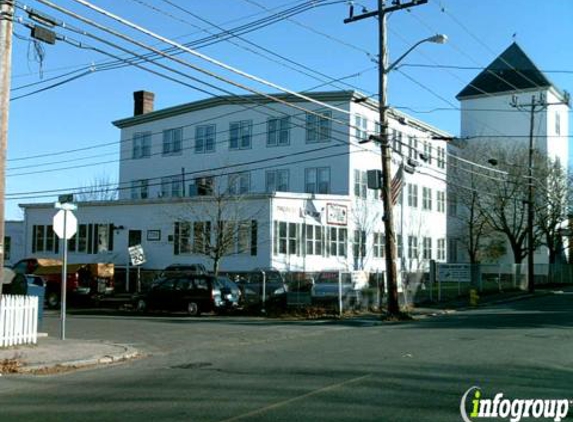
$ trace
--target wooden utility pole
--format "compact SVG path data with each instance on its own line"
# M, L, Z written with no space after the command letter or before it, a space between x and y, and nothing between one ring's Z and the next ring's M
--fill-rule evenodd
M0 0L0 263L3 267L5 253L4 249L5 223L5 169L7 145L10 93L11 75L12 28L12 23L14 8L14 0ZM0 301L1 301L3 278L3 271L0 271Z
M391 151L389 143L387 92L387 78L390 68L388 64L388 54L386 20L387 14L427 3L429 0L414 0L403 4L399 1L393 1L391 6L385 7L385 0L378 0L378 10L355 16L351 7L351 16L343 21L346 23L350 23L367 18L378 17L379 41L379 109L382 182L381 197L384 209L383 219L384 223L386 240L385 246L386 258L386 277L388 289L387 307L389 315L397 315L400 311L398 296L398 289L396 263L396 242L393 211L393 204L391 198Z

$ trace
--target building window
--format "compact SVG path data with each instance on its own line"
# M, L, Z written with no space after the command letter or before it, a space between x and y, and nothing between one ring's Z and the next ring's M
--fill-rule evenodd
M271 170L266 172L266 192L270 193L277 192L289 192L289 169L281 169L279 170Z
M561 123L560 114L557 110L555 113L555 134L559 136L561 133Z
M177 175L175 176L162 177L161 182L161 197L183 197L183 186L182 175Z
M211 237L211 222L193 222L193 239L192 250L194 254L202 254L206 253L210 245Z
M423 187L423 196L422 209L427 211L431 211L432 209L432 192L431 188Z
M373 252L374 258L383 258L384 256L385 241L385 237L383 233L374 232L374 239Z
M132 154L132 158L135 159L147 158L151 156L151 132L140 132L134 133L133 137Z
M367 175L366 171L363 171L355 169L354 172L354 195L363 199L367 199L368 188L367 185Z
M428 237L424 237L423 240L423 259L426 260L431 260L432 258L432 238Z
M411 259L417 259L418 257L418 238L414 236L408 236L408 258Z
M278 118L272 118L268 119L267 124L267 146L278 146L289 145L290 141L290 117L286 117Z
M251 149L252 133L252 120L244 120L230 123L229 149L233 150L246 149Z
M427 161L426 161L428 165L431 165L432 163L432 156L431 145L429 141L424 141L424 154Z
M330 256L335 256L346 257L347 255L346 247L347 239L347 229L345 228L329 227L330 233Z
M397 256L398 258L402 258L403 256L403 237L401 234L396 236L397 244Z
M437 147L437 166L442 169L446 168L445 167L445 149L442 147Z
M208 125L202 125L196 126L195 131L195 153L202 153L215 152L216 124L210 124Z
M441 191L437 191L437 211L441 213L445 213L445 192Z
M305 193L315 193L326 194L330 193L330 167L322 167L320 168L309 168L305 169Z
M174 129L163 130L163 155L173 155L181 153L182 148L183 128L176 128Z
M244 194L250 192L250 185L251 181L250 172L243 172L239 173L232 174L228 176L228 188L229 194Z
M313 225L305 225L305 239L306 249L305 251L306 255L312 255L323 256L324 246L323 230L321 226Z
M418 207L418 186L413 184L408 184L408 206L410 207L414 207L414 208Z
M402 132L399 131L393 128L392 133L392 148L396 153L400 154L402 150L402 140L403 136Z
M131 182L131 199L147 199L148 197L148 179L142 179L140 180L135 180Z
M214 177L210 176L205 176L203 177L199 177L194 179L194 183L189 186L189 196L205 196L212 195L214 190Z
M453 238L449 238L451 239L448 239L448 262L455 263L458 261L457 246L457 240Z
M408 157L415 160L418 158L418 153L417 149L418 147L418 143L417 138L410 136L408 138L408 146L409 148L408 153Z
M368 127L368 123L367 119L363 116L359 115L355 115L355 133L356 139L357 141L366 140L368 139L368 135L367 131Z
M279 222L275 222L275 253L291 255L299 255L299 225L295 223Z
M321 116L311 113L306 113L306 143L326 142L330 141L331 135L331 127L332 111L326 111L321 113L320 112Z
M180 222L175 224L175 233L174 240L175 254L190 254L192 251L192 246L191 227L191 223L187 222Z
M450 193L449 197L448 198L448 215L452 217L457 215L457 198L455 193Z
M445 261L446 254L445 253L445 239L442 238L437 240L437 260L441 261Z
M358 266L361 261L365 258L366 254L366 231L362 230L354 230L353 247L353 255L357 265Z

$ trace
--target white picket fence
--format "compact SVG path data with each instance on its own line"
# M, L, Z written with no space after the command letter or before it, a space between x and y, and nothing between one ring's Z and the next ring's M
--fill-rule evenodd
M38 317L38 296L26 296L4 295L0 299L0 347L6 347L24 344L37 344Z

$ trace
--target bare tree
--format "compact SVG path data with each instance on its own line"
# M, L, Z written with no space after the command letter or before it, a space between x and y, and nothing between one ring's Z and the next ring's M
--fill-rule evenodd
M226 257L241 254L257 254L258 230L257 216L261 210L254 210L248 206L245 193L238 193L237 189L233 188L234 181L230 179L231 189L220 190L211 181L208 186L199 186L199 196L187 204L181 215L178 216L175 229L176 247L177 253L203 256L212 262L213 273L218 274L222 260Z
M79 192L75 194L76 200L81 202L90 201L107 201L116 200L118 197L118 186L116 181L107 174L103 174L98 176L94 177L93 181L81 188Z
M353 247L354 269L359 270L363 270L365 266L365 262L367 258L367 241L376 235L382 236L382 229L377 230L378 225L381 220L381 214L380 207L372 202L376 200L355 198L350 215L353 222L354 229L353 238Z

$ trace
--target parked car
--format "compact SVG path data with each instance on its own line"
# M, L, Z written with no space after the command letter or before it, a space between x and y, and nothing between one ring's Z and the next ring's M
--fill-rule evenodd
M254 305L260 303L263 296L263 285L264 283L265 297L266 301L278 300L279 298L284 297L288 289L283 276L277 269L267 269L257 268L237 279L237 284L241 290L243 303L247 306Z
M207 274L208 272L203 264L183 264L175 263L168 266L162 271L159 278L178 277L177 276L194 274Z
M191 274L175 277L169 277L161 279L155 282L147 293L138 295L134 298L135 302L135 306L138 311L155 310L178 311L185 311L188 315L197 316L204 312L208 312L219 311L226 308L226 303L222 296L219 280L215 276L203 274Z
M113 293L114 289L114 265L107 263L89 263L87 264L68 264L67 269L67 280L66 285L68 298L72 301L88 301L97 297ZM55 308L60 305L62 270L62 261L55 259L27 258L19 261L13 266L14 272L18 274L33 275L39 276L43 278L45 282L46 292L46 300L48 307Z
M221 296L224 303L224 307L228 309L235 309L239 307L241 302L242 293L238 285L230 280L228 277L218 276L217 279L217 284L221 292Z
M312 283L311 292L311 299L313 304L326 305L333 305L338 303L340 292L342 297L343 302L352 305L360 302L361 293L360 290L354 288L350 273L342 273L342 278L339 282L339 270L323 271L319 273Z

